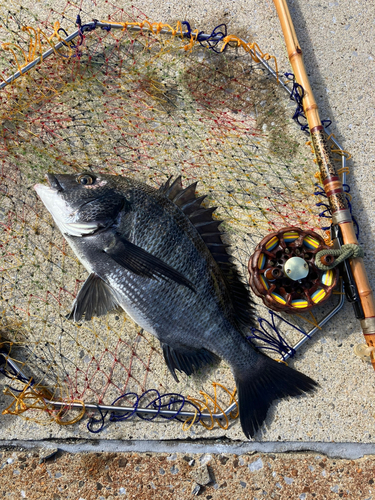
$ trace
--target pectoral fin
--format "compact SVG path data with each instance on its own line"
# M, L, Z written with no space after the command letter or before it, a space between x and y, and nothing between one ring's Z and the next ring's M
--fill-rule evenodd
M110 286L105 283L101 278L94 273L91 273L80 290L73 304L72 312L67 317L67 319L71 319L76 322L78 322L84 317L88 322L94 316L101 316L118 307L119 305Z
M194 291L195 289L191 282L180 273L164 262L151 254L140 247L117 235L116 240L114 245L104 250L115 262L130 271L138 275L154 279L159 278L165 279L167 278Z
M180 349L173 348L164 343L161 343L165 361L172 375L177 383L179 381L175 372L176 369L181 372L185 372L189 376L203 366L217 362L219 359L215 354L205 349L196 350Z

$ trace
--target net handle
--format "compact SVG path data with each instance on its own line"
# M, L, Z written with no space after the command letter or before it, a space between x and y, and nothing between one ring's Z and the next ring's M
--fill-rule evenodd
M341 181L336 170L330 149L327 145L324 129L320 119L318 108L309 81L304 64L302 51L297 38L286 0L273 0L275 5L282 29L289 58L297 83L301 85L305 91L302 103L304 111L310 130L311 138L314 151L327 198L328 198L332 214L332 223L340 227L344 244L358 244L351 215ZM375 302L373 293L370 286L365 266L362 258L350 258L350 264L364 314L361 320L361 327L368 347L375 347ZM375 357L374 350L371 350L371 362L375 370Z

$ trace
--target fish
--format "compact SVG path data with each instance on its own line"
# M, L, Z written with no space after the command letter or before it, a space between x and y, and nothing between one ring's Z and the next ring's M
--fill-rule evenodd
M89 172L77 174L46 174L47 184L36 184L34 188L65 238L89 275L76 297L68 318L76 322L104 315L119 308L124 310L139 326L156 337L160 342L165 361L174 379L178 382L176 371L190 375L207 365L215 365L222 359L230 366L236 383L241 426L246 438L252 438L265 420L267 412L274 400L290 396L296 396L315 390L317 383L306 375L268 357L246 339L246 333L255 323L255 310L248 286L243 281L230 253L229 246L223 242L222 222L213 215L217 207L208 207L203 202L206 197L196 195L197 182L183 188L181 176L174 180L170 179L158 188L129 177Z

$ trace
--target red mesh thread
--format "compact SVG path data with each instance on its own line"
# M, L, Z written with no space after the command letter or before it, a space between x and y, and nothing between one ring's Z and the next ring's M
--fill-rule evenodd
M242 50L229 47L225 53L215 54L196 43L188 50L183 49L190 40L148 32L134 33L127 29L106 31L97 29L74 40L75 48L63 48L0 93L2 134L0 138L0 224L2 233L0 251L1 278L0 282L2 335L13 343L12 352L27 376L48 387L54 398L109 404L125 392L142 393L151 388L166 392L198 394L199 389L211 390L208 378L214 376L208 367L199 377L183 378L178 386L167 372L157 341L148 334L144 333L122 314L113 314L78 325L66 320L71 304L87 274L75 257L31 187L37 182L42 182L45 172L80 172L92 167L96 171L135 177L155 186L162 184L170 176L182 175L184 184L197 180L199 194L209 194L208 203L217 207L245 280L247 260L256 244L269 231L292 225L315 229L327 224L319 218L313 194L315 168L309 151L302 146L304 139L291 121L288 101L282 90L263 68ZM19 47L27 53L32 46L37 57L39 46L30 45L30 35L17 24L39 26L51 37L55 20L68 34L75 30L76 17L79 12L83 23L90 21L89 5L82 1L79 8L68 1L59 14L52 10L37 24L30 11L21 10L0 29L2 41L16 43L1 53L1 70L4 78L12 74L23 61ZM117 22L142 21L146 17L134 8L120 9L106 2L103 17ZM233 384L229 368L222 367L218 378L230 388ZM50 47L41 36L43 51ZM92 16L100 19L102 12Z

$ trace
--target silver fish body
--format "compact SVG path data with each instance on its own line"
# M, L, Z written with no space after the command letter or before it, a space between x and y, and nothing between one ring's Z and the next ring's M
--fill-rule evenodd
M166 363L177 381L176 370L191 374L202 366L221 358L231 366L237 384L241 423L246 437L253 436L263 421L273 400L281 397L297 395L315 388L315 382L306 376L261 354L245 338L246 329L254 324L251 299L222 241L218 227L220 222L212 218L213 209L201 207L202 198L195 198L195 184L183 190L179 178L172 184L168 182L158 190L138 181L123 177L89 173L77 175L48 175L49 186L35 185L36 190L79 259L89 272L89 277L76 298L70 318L77 321L84 317L88 320L93 316L105 314L118 305L142 327L160 340Z

